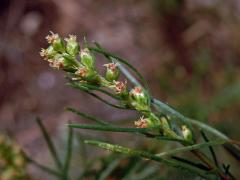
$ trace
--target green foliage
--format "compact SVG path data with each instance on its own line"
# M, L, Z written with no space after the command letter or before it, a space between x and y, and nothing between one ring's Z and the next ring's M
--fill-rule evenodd
M96 130L101 131L128 133L152 139L158 142L162 140L166 141L175 141L184 147L177 148L167 152L155 153L148 149L144 150L136 150L113 144L92 140L85 141L85 143L93 145L115 152L124 154L130 156L152 160L166 165L172 167L186 171L198 176L208 179L220 178L225 179L233 178L228 167L222 168L219 166L217 157L212 146L226 144L239 152L239 147L236 146L236 141L233 141L222 133L206 124L200 122L186 117L168 105L152 97L149 91L146 81L139 71L125 60L111 53L104 49L97 43L93 47L86 42L83 50L79 50L80 45L76 45L76 39L74 35L74 45L69 45L70 41L68 38L66 44L62 42L58 34L52 34L46 37L50 45L46 50L42 50L40 54L43 58L49 62L52 67L63 70L67 72L68 85L85 92L112 107L121 109L137 111L141 116L139 120L135 122L136 128L118 126L78 111L72 108L66 109L80 116L96 123L97 124L83 124L69 123L69 135L66 159L64 165L62 165L54 148L42 125L38 122L57 166L61 177L67 178L69 164L71 156L72 136L72 128ZM104 76L99 73L95 64L96 59L93 53L97 53L103 55L110 64L105 65L107 69ZM112 159L109 165L98 175L99 179L103 179L109 176L112 172L118 168L120 159ZM197 138L198 132L193 126L212 134L219 140L210 141L204 133L202 135L205 142L197 143ZM195 158L193 162L181 157L175 156L179 153L184 154L189 151ZM93 92L97 91L106 95L115 100L116 104L112 104ZM129 89L130 85L125 81L118 81L119 75L124 75L132 84L135 88ZM81 178L86 176L88 171L88 165L80 176ZM212 159L201 148L209 148ZM49 49L56 52L60 57L54 59L55 52L48 53ZM77 52L80 52L80 62L78 59ZM65 57L71 57L71 62ZM146 169L151 171L151 167ZM118 73L120 69L122 74ZM152 172L155 172L153 168Z

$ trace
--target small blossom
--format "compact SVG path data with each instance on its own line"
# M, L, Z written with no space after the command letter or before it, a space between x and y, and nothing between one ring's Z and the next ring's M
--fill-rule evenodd
M116 81L114 81L114 87L116 92L119 93L124 93L126 91L126 87L127 81L125 80L124 82Z
M45 60L48 60L48 56L46 48L45 50L43 47L39 53L41 57Z
M132 89L129 94L129 99L132 106L136 109L142 111L140 110L148 111L150 107L149 106L148 101L148 97L145 93L143 89L140 87L136 87Z
M81 50L80 55L81 59L81 63L85 66L87 66L89 68L94 68L95 60L94 56L92 56L89 50L90 49L84 48L86 49Z
M134 122L135 126L138 128L147 128L148 126L148 120L142 116L141 118L140 116L140 119Z
M69 35L69 38L67 38L63 39L67 42L66 47L66 49L67 53L68 53L73 56L75 56L79 53L80 47L77 41L77 36L73 35Z
M54 49L53 46L50 45L47 49L43 49L43 47L39 53L41 57L45 60L48 60L54 57L57 53Z
M145 101L146 100L146 96L141 87L134 87L130 92L129 94L132 99L140 102L140 101L144 100Z
M141 87L135 87L131 92L131 94L138 95L142 95L140 96L144 95Z
M54 34L54 33L50 31L51 34L46 36L46 39L49 44L51 44L51 45L55 51L63 53L65 50L65 46L63 41L58 34Z
M56 32L56 34L51 31L50 32L51 34L46 36L46 39L49 44L53 44L58 38L59 40L59 36Z
M102 65L105 66L107 68L105 76L106 80L111 81L117 80L119 77L119 69L117 68L117 64L115 63L110 63Z
M50 67L54 68L59 69L64 67L64 64L62 60L55 60L53 61L52 61L49 63Z
M82 49L80 53L80 55L81 57L86 56L88 56L90 52L88 48L84 48L86 49Z
M117 70L117 64L115 63L110 63L102 65L106 67L109 69L114 72L115 71Z
M78 68L78 70L74 73L77 75L81 77L86 77L88 71L87 68L83 67L84 68Z

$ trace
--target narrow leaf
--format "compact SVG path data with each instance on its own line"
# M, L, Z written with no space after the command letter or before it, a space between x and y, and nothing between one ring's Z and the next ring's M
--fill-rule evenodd
M92 121L102 125L107 125L107 126L111 125L111 124L107 122L95 117L79 111L73 108L69 107L67 107L66 110L69 111L70 111L81 117L85 118Z
M190 146L187 146L179 148L165 152L163 152L156 155L160 157L174 155L178 153L187 152L185 151L190 151L203 148L217 145L221 145L227 142L224 140L215 140L217 141L212 141L199 144L195 144Z
M113 104L105 100L99 96L94 93L90 92L90 89L88 87L82 86L78 86L78 90L79 89L94 97L99 100L108 105L115 108L119 109L132 110L132 109L124 107L125 106L121 106ZM74 86L70 83L66 84L73 87Z
M213 146L209 146L209 150L211 154L213 159L216 166L219 167L218 161L215 153L213 148L211 147ZM203 131L200 131L200 132L202 136L206 142L210 142L209 141L206 135Z
M91 140L86 140L85 143L97 146L104 149L114 152L125 154L130 156L141 157L147 159L152 160L163 163L169 166L181 169L192 173L197 174L200 176L208 179L207 173L211 173L209 172L205 172L201 170L183 163L174 161L175 160L169 160L144 151L135 150L117 145L115 145L103 142Z
M70 127L68 127L68 133L67 148L66 155L64 163L63 171L64 175L65 178L68 179L68 176L69 168L71 160L72 154L73 138L73 129Z
M150 130L152 129L148 128L126 128L110 126L95 125L79 124L71 124L73 123L67 125L73 128L88 129L102 131L119 132L129 132L144 133L149 131Z
M62 166L61 162L58 155L53 143L47 131L40 118L36 118L36 121L40 129L47 144L49 150L52 156L57 167L61 170Z
M53 175L57 177L61 177L63 175L61 174L55 170L54 170L39 163L29 157L25 154L24 153L25 159L26 159L28 163L30 163L36 167L49 174Z
M88 84L84 83L86 84L81 83L72 82L68 83L68 85L74 88L82 90L84 89L89 90L95 90L107 95L113 98L114 99L119 100L120 98L113 94L97 86L95 86Z
M119 158L114 160L107 166L107 167L100 175L99 180L103 180L107 179L107 178L114 170L118 165L121 159Z
M157 140L175 141L186 143L189 143L185 141L186 140L173 138L157 135L156 135L148 133L150 131L156 128L125 128L113 126L114 125L108 126L96 125L78 124L70 124L68 125L74 128L87 129L88 129L100 131L120 132L133 133L142 135L147 138L153 138Z

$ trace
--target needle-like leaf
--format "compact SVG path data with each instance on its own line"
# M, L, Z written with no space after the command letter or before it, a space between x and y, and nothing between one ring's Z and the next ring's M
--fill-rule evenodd
M98 118L87 114L79 111L73 108L69 107L67 107L66 110L69 111L70 111L83 118L85 118L92 121L102 125L110 126L112 124L110 123L109 123Z
M67 149L64 163L63 170L64 178L67 179L68 179L68 176L70 164L72 155L73 138L73 128L69 127L68 128L68 136L67 145Z
M125 154L131 156L141 157L143 158L152 160L163 163L169 166L181 169L198 175L207 179L209 179L209 174L212 172L207 172L180 162L177 162L173 160L169 160L155 155L148 152L144 151L135 150L117 145L115 145L103 142L91 140L86 140L85 143L97 146L101 148L106 149L110 151Z
M199 144L195 144L190 146L187 146L179 148L165 152L163 152L156 155L158 156L162 156L160 157L174 155L178 153L187 152L185 151L190 151L203 148L208 147L219 145L221 145L227 142L224 140L214 140L216 141L211 141Z
M47 144L49 150L53 158L55 163L59 170L63 169L62 168L62 164L60 160L54 145L47 131L40 118L36 118L36 121L40 129Z

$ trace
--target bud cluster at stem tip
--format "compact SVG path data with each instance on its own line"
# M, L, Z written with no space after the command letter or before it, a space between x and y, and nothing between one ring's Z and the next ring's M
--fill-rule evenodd
M140 120L136 121L135 125L140 128L147 127L162 126L162 129L167 129L163 134L176 137L174 133L171 129L166 119L157 117L152 111L150 105L150 98L146 90L142 86L137 86L130 90L128 90L127 81L119 81L120 72L118 63L112 62L103 65L105 68L105 72L104 76L100 75L97 70L95 66L95 57L87 47L81 49L76 36L71 35L63 40L58 34L52 33L46 37L47 42L49 43L49 47L41 50L40 54L44 60L48 61L51 67L58 69L62 69L68 72L71 79L78 83L84 83L85 85L89 84L98 88L107 88L115 93L114 95L118 99L120 104L125 108L129 108L134 109L140 112L145 117L141 117ZM183 126L182 133L185 139L189 139L191 138L188 130Z
M105 78L109 81L114 81L118 80L119 76L120 75L119 70L116 63L110 63L102 65L106 67L106 69Z
M148 102L149 101L148 97L145 92L141 87L136 87L132 89L129 94L129 100L131 104L131 106L135 107L137 110L142 111L149 111L150 109Z

